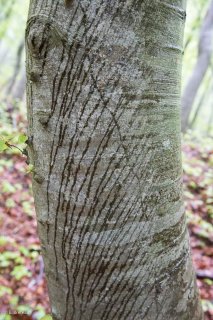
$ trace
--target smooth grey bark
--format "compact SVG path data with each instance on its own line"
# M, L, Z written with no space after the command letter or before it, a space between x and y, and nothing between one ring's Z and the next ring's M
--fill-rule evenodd
M206 15L201 29L199 43L198 58L195 67L189 80L184 90L182 98L182 131L185 132L188 126L190 113L196 96L199 88L205 75L211 60L211 57L213 49L213 0L211 2Z
M185 17L185 0L156 1L116 0L71 1L31 0L26 33L27 61L27 85L30 157L34 167L33 186L38 224L54 320L101 320L131 319L156 320L201 320L202 316L191 259L182 196L182 178L180 132L180 87L183 29Z

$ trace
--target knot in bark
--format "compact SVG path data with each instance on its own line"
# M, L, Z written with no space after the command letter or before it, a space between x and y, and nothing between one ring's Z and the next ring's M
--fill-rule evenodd
M58 25L54 21L49 19L45 16L40 16L34 17L33 15L28 21L26 32L27 45L29 50L34 58L40 59L45 58L50 50L56 47L56 46L63 45L64 34L61 31Z
M29 26L29 31L27 37L27 44L30 51L33 56L39 58L43 58L45 55L45 53L49 44L50 36L50 27L49 23L42 24L42 21L41 21L37 19L33 21L32 21Z

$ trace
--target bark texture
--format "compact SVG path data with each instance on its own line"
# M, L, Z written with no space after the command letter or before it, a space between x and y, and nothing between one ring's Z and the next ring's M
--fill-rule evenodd
M211 60L211 57L213 49L213 1L211 0L210 4L201 29L199 43L198 54L198 58L195 67L183 93L182 100L182 131L185 132L188 126L190 113L199 88L206 73Z
M63 1L59 0L31 0L26 33L27 56L29 140L29 150L35 169L33 183L39 235L41 240L53 316L54 320L132 320L166 320L201 320L202 316L190 254L182 197L180 135L180 83L183 29L185 17L185 5L183 0L148 1L124 0Z

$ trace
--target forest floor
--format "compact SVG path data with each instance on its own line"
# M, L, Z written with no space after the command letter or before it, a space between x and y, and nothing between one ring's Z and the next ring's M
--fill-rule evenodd
M0 245L0 320L21 319L33 319L40 320L45 314L50 313L43 263L40 253L40 244L37 236L35 214L31 188L31 181L30 174L26 174L26 165L24 157L13 151L14 152L0 153L0 226L1 230ZM207 320L213 319L213 228L212 224L213 216L213 153L212 142L207 139L200 140L190 138L186 138L183 147L184 191L193 258L197 276L197 281L205 314ZM30 316L22 316L27 313ZM8 314L16 314L18 315L14 316Z

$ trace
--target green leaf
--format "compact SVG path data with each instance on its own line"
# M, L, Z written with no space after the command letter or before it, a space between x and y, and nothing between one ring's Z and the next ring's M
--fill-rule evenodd
M18 257L15 259L15 263L18 264L24 264L25 262L24 258L22 257Z
M11 316L8 314L0 314L0 320L11 320Z
M29 272L27 268L25 266L21 265L17 266L16 265L11 273L11 275L15 277L16 280L20 280L22 278L26 276L27 277L31 276L31 272Z
M25 213L30 216L32 216L32 212L33 212L31 203L28 201L23 201L22 204L23 209L24 213Z
M207 279L204 279L204 281L207 285L212 286L213 284L213 280L209 279L205 278Z
M39 253L35 251L31 252L30 256L32 259L36 259L38 257Z
M30 252L29 251L26 247L22 246L19 246L19 250L24 256L29 257L30 256Z
M10 251L7 251L3 252L0 256L0 261L8 260L12 260L15 259L20 256L20 253L18 252Z
M10 242L8 238L4 236L0 236L0 246L3 246L9 242Z
M45 311L44 307L40 305L37 305L34 310L34 313L35 319L41 320L42 318L43 317L44 317L46 312Z
M47 315L43 316L40 320L52 320L52 319L51 315Z
M201 301L203 308L204 312L209 311L213 312L213 303L212 302L208 300L202 299Z
M14 208L16 206L15 202L12 198L8 198L5 203L5 206L8 208Z
M0 140L0 152L6 150L8 147L5 143L4 141Z
M31 164L29 164L27 168L27 173L33 173L34 171L34 166Z
M13 306L17 306L19 300L19 296L15 295L11 296L9 300L10 300L10 304Z
M0 261L0 266L1 268L5 268L9 266L10 264L10 262L6 260L4 261Z
M19 313L30 314L32 313L32 308L28 305L19 305L18 307L17 305L17 310Z
M5 286L0 286L0 297L1 297L6 294L7 294L11 295L12 293L12 289Z
M12 184L7 181L3 181L2 186L2 192L5 193L13 193L17 190L16 189L13 184Z
M18 138L18 143L25 143L27 141L28 137L24 134L20 134Z

